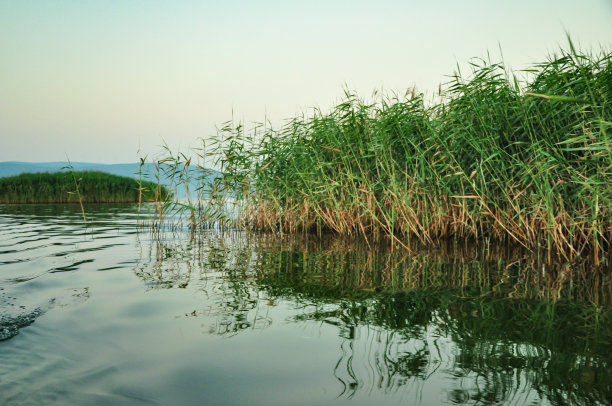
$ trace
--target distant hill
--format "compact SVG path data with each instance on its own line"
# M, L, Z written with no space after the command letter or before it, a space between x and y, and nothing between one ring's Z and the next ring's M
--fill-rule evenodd
M61 171L70 164L67 162L31 162L5 161L0 163L0 178L10 176L18 175L24 173L47 172L51 173ZM140 167L139 163L113 164L90 163L84 162L71 162L70 165L77 171L99 171L121 176L133 177L137 179ZM156 172L154 163L145 163L142 168L142 179L148 181L157 182L155 175ZM190 190L194 191L198 183L196 180L199 174L195 167L190 167ZM210 182L220 175L219 171L211 170L206 177L206 181ZM159 182L166 186L171 186L168 177L162 175ZM181 191L177 191L181 195Z

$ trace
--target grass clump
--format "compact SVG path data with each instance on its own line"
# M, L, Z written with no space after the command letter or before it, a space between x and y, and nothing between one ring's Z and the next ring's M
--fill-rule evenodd
M153 183L96 171L69 172L43 173L27 173L10 177L0 178L0 203L8 204L23 203L121 203L163 200L169 194L163 186Z
M451 237L485 240L513 241L533 250L545 249L549 254L567 258L591 255L597 263L608 255L612 230L612 53L582 54L570 44L569 48L523 73L524 79L506 71L503 65L476 60L468 77L456 73L444 87L438 102L425 104L423 95L383 97L379 102L368 104L348 92L344 101L327 113L316 110L312 115L293 118L280 130L258 127L250 134L241 126L228 125L221 130L216 148L224 175L219 181L250 208L243 220L248 227L286 232L328 231L371 238L386 236L405 246L412 238L428 243Z

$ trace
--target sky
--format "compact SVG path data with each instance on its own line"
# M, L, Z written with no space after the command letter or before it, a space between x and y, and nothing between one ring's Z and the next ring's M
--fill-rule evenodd
M566 32L582 49L610 50L612 43L612 0L498 0L256 1L85 1L19 1L0 0L0 161L65 161L109 163L137 162L139 156L156 157L165 143L174 151L188 152L216 134L216 129L231 119L247 126L267 120L277 128L287 119L315 107L324 111L340 101L345 88L368 100L375 90L401 93L414 86L426 94L434 92L458 66L465 67L470 58L488 56L518 71L543 60L567 43Z

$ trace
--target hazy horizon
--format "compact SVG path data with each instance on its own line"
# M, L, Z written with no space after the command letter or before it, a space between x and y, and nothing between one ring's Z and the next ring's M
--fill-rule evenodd
M134 1L103 3L91 1L7 1L0 3L0 51L4 57L0 69L0 161L49 162L65 161L107 163L130 163L138 161L138 150L144 156L158 154L164 141L173 149L197 146L197 139L214 136L216 127L233 118L248 125L268 119L274 125L314 106L325 110L341 99L345 88L368 100L375 89L403 93L411 87L431 93L459 66L465 67L470 58L491 56L493 62L502 59L515 71L541 61L567 43L566 32L583 49L598 49L612 45L612 4L609 0L492 2L483 0L464 2L441 1L405 2L387 0L378 2L352 1L313 1L307 5L276 1L182 2Z

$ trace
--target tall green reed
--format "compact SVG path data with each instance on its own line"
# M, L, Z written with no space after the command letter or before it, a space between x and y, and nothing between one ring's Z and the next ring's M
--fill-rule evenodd
M83 198L82 198L77 177L75 173L74 168L71 163L67 156L68 165L61 169L66 169L70 172L72 179L74 183L75 190L72 192L67 192L70 194L76 194L78 199L78 203L79 203L83 219L83 223L86 225L87 223L84 206L83 205Z
M208 167L205 163L207 156L212 154L206 150L205 142L202 138L202 147L191 149L192 155L181 152L175 153L164 143L161 154L153 160L154 168L153 175L157 184L167 188L171 193L155 200L155 212L154 219L151 223L152 229L158 231L165 229L176 230L186 225L193 231L207 229L215 227L232 227L236 225L236 218L235 211L233 195L219 190L220 174L215 170Z
M608 260L612 226L612 146L609 136L612 113L612 53L582 54L570 43L569 48L526 71L523 80L500 64L477 59L471 62L469 75L456 74L443 88L441 101L426 104L423 94L381 96L377 103L367 103L347 91L344 100L328 113L315 109L311 115L294 117L278 130L262 124L247 132L242 125L225 124L213 145L222 174L216 186L244 203L243 224L249 228L291 232L331 232L377 239L383 235L406 247L412 238L428 243L451 237L484 240L512 241L531 250L545 250L549 255L567 259L589 256L597 263Z

